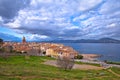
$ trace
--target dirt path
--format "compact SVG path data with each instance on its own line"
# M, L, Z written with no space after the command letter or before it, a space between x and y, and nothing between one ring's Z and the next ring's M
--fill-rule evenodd
M77 69L86 70L92 69L93 70L99 70L104 69L102 67L92 66L94 65L81 64L74 64L73 69ZM51 65L52 66L56 66L57 68L56 61L54 60L50 60L43 63L44 64Z
M110 69L108 69L108 71L117 76L120 77L120 75L116 73Z

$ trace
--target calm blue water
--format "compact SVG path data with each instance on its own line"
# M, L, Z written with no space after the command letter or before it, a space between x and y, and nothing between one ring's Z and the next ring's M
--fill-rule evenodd
M100 60L104 61L102 60L115 61L120 62L120 44L108 43L63 43L64 45L73 47L74 49L81 53L92 54L98 54L102 55L102 57L98 59Z

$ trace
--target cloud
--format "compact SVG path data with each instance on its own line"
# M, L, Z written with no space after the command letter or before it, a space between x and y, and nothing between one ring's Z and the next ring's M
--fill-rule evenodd
M30 35L32 36L28 35L27 34L26 39L30 39L27 41L38 41L45 40L50 37L47 36L35 34Z
M3 22L3 20L1 16L0 18L0 22Z
M4 20L4 22L14 21L11 19L14 18L16 15L17 17L17 12L21 9L22 9L28 5L29 4L29 0L0 0L0 15Z
M104 36L108 36L120 38L118 29L120 30L119 26L120 24L120 13L119 9L120 9L118 4L120 1L118 0L93 0L23 0L17 1L19 0L13 0L12 3L11 1L8 6L4 5L10 1L5 0L1 0L0 4L2 4L0 8L0 21L3 25L4 27L8 27L14 30L16 30L17 33L24 34L28 34L30 35L26 36L32 40L43 39L69 39L94 38L98 38ZM3 15L2 12L5 13L8 8L9 6L11 9L7 11L10 14ZM11 4L13 3L13 1L16 1L15 5ZM5 11L2 11L1 7L5 7L2 9ZM117 4L115 5L113 4L117 2ZM8 20L8 21L6 24L5 22ZM19 6L18 4L19 2ZM13 14L12 12L13 10Z
M120 7L119 3L120 5L120 1L118 0L106 0L106 1L101 8L100 11L101 14L109 14L113 13L117 11L119 11Z
M95 7L103 1L101 0L96 0L98 1L94 0L80 0L79 7L78 9L81 11L85 11L91 9Z

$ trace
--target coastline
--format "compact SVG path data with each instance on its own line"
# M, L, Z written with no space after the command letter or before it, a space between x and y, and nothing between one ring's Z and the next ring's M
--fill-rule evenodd
M83 57L83 59L90 60L95 60L99 57L101 57L101 55L97 54L81 54Z
M117 67L120 68L120 63L118 62L119 63L115 62L108 62L110 61L107 62L101 61L96 58L98 58L102 56L103 55L95 54L81 54L83 57L83 59L79 60L75 60L78 61L88 63L97 64L101 64L99 65L105 68L113 67Z

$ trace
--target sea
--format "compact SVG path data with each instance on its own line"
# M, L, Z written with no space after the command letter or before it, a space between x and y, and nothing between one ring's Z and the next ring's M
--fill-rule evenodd
M81 54L98 54L102 56L96 59L98 60L103 61L105 60L115 62L120 62L120 44L112 43L61 43L67 46L71 46L73 48Z

